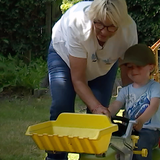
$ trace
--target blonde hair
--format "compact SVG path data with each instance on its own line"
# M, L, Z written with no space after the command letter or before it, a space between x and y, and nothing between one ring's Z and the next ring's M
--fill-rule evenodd
M113 24L114 25L118 27L123 25L127 23L127 24L130 23L131 19L128 13L126 2L125 0L94 0L92 3L88 12L88 15L91 21L94 21L96 19L101 20L99 21L105 22L106 18L108 18Z

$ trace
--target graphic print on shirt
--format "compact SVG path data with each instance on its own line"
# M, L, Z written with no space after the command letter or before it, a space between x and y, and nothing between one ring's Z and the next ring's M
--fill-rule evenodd
M91 56L92 62L96 62L98 59L96 52L95 54L91 54L93 55Z
M115 60L113 60L109 58L110 59L105 60L101 60L106 64L111 64L115 62Z
M126 108L127 112L127 113L130 119L133 120L137 119L146 109L150 104L150 101L147 93L144 93L141 97L136 100L136 103L133 97L136 97L132 94L130 94L128 98L130 99L126 100L129 102L126 104L131 104L133 105L128 105L127 110ZM150 123L151 123L151 118L149 121L145 123L146 125Z
M113 60L111 58L102 60L100 60L106 64L111 64L115 62L115 60ZM97 55L97 53L91 55L92 62L97 62L99 59Z

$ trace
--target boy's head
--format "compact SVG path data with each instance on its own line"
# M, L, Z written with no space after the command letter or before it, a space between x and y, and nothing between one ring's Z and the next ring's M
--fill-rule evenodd
M125 53L124 58L120 63L120 65L125 64L127 67L127 74L130 79L135 83L133 84L137 84L141 86L147 83L150 78L151 73L153 73L155 66L156 63L154 54L153 52L147 45L143 44L136 44L127 49Z
M120 63L120 65L130 63L132 63L138 66L145 66L151 64L155 65L156 63L155 57L153 52L147 45L143 44L138 44L134 45L127 49L125 53L124 58Z

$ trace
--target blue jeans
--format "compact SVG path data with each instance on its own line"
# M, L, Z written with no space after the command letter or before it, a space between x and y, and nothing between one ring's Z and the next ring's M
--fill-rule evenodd
M76 94L73 86L71 78L70 69L67 65L62 59L56 52L53 48L52 46L49 47L48 62L49 82L50 86L52 101L52 102L50 110L50 120L56 120L59 114L63 112L74 112L74 107ZM117 61L106 75L102 76L99 77L91 81L88 81L88 85L91 89L96 98L99 100L102 105L107 107L109 105L112 94L112 91L117 71L118 66ZM59 153L57 154L48 154L48 157L54 159L67 159L67 154L65 153ZM89 110L86 111L89 112Z
M158 144L159 139L160 135L160 131L157 130L157 131L147 129L143 129L137 134L139 137L139 141L138 139L137 148L138 146L137 150L147 149L148 151L148 155L147 157L143 157L140 155L133 155L133 159L131 160L152 160L152 151L153 147L157 146Z

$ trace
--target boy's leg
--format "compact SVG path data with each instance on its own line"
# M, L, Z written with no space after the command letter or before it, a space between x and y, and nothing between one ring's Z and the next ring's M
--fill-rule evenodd
M113 87L115 80L117 72L118 67L118 63L116 62L112 67L109 72L105 75L97 78L93 80L88 82L88 84L96 98L98 99L103 106L108 107L108 106L110 102L111 96L112 98L112 93ZM87 112L90 113L90 112L87 108Z
M147 129L143 129L138 133L139 139L137 145L138 149L137 147L137 150L147 149L148 151L148 155L147 157L143 157L140 155L133 155L133 160L152 160L152 150L154 146L158 145L158 144L160 133L159 131L156 131Z
M65 112L74 112L75 93L72 83L70 74L70 70L66 64L57 53L56 54L54 50L52 50L50 54L48 56L48 64L49 80L51 95L52 99L52 103L50 109L50 120L56 120L56 119L60 113ZM48 153L46 160L55 160L59 159L63 160L67 160L67 153L61 152L63 153L51 154L53 153Z

